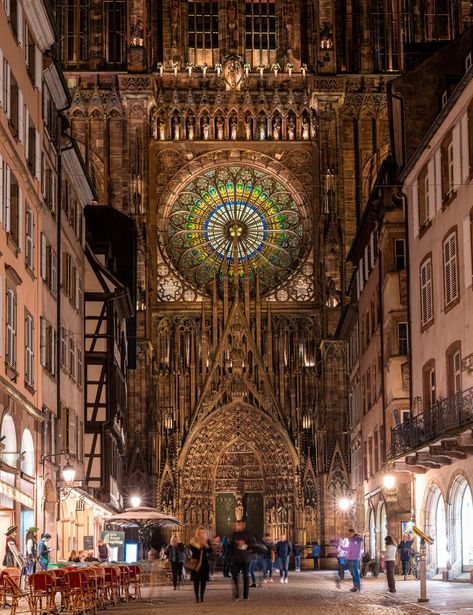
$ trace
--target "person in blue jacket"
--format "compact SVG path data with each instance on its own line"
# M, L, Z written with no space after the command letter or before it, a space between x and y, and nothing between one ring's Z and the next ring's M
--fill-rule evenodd
M320 544L319 546L318 541L315 541L313 546L312 549L312 555L314 562L314 571L319 570L320 565L319 564L320 555L321 551Z

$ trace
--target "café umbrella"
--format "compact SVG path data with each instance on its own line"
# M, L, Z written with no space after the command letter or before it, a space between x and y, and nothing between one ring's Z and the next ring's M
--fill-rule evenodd
M164 527L174 527L183 525L177 519L169 515L160 512L156 509L151 507L145 507L141 506L139 507L129 508L121 512L106 519L107 526L112 525L127 528L137 527L139 534L139 541L142 546L150 544L152 534L154 529Z
M134 508L129 508L120 513L114 515L106 519L107 524L111 524L126 527L137 527L141 529L160 527L173 527L182 525L177 519L169 515L160 512L156 509L151 507L145 507L141 506Z

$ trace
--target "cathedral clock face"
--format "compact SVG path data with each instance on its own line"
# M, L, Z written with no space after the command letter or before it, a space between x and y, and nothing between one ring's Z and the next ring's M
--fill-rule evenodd
M246 276L249 282L250 292L254 293L258 277L261 293L276 289L298 267L306 252L308 244L306 222L292 194L277 178L264 171L241 165L223 167L202 173L187 183L177 194L170 208L165 236L166 248L174 266L191 285L201 290L212 292L215 280L218 290L222 292L224 278L228 277L230 286L234 284L235 271L238 278L238 284L242 285Z

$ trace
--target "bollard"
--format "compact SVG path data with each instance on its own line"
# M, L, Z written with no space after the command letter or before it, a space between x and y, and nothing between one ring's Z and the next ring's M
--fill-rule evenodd
M418 602L428 602L429 600L427 597L427 590L426 567L426 544L425 540L421 537L420 546L420 559L419 563L420 581L420 597L418 598Z

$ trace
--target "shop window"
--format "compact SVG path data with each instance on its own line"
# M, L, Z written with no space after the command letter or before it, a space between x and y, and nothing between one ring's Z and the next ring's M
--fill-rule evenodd
M22 460L21 465L21 471L30 476L35 476L35 456L34 445L32 436L31 432L26 428L23 433L21 445Z

